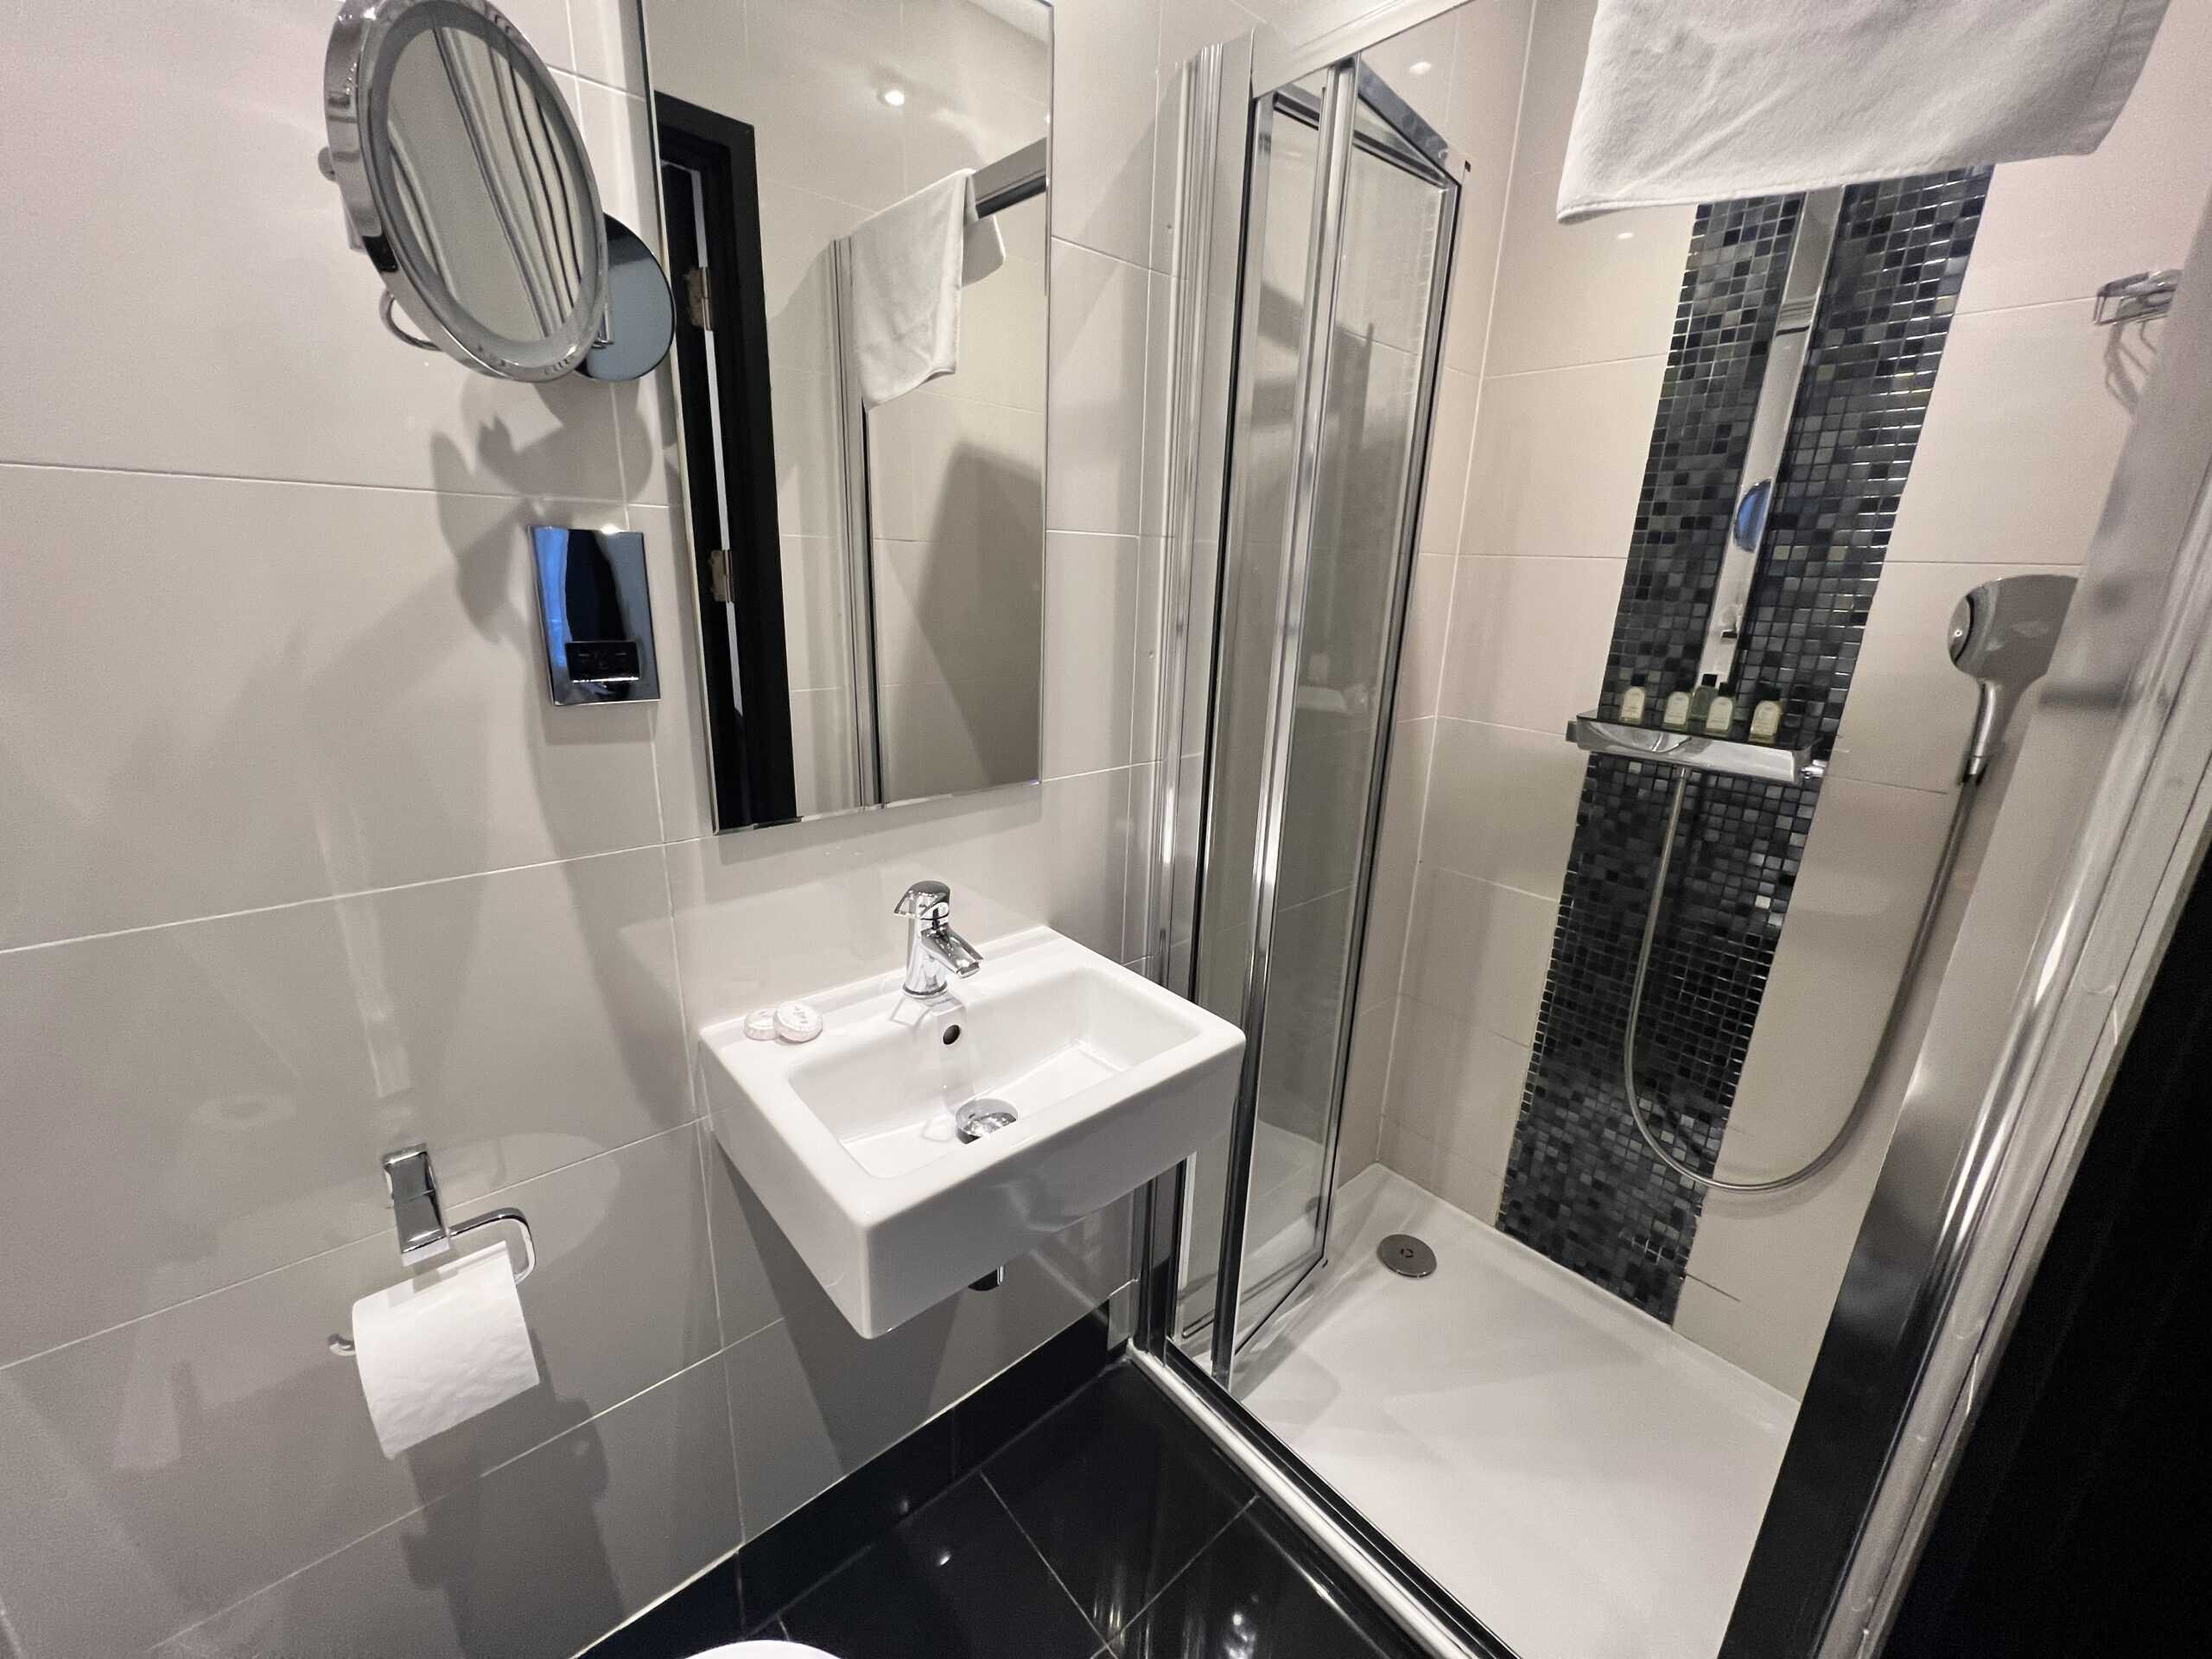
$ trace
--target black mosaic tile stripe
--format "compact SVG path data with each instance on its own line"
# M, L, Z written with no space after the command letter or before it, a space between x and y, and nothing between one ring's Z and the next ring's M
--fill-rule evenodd
M1833 739L1987 188L1986 168L1857 187L1846 193L1839 236L1782 467L1738 677L1739 735L1760 696L1784 702L1784 742ZM1510 1235L1660 1318L1673 1317L1700 1211L1700 1192L1653 1159L1627 1116L1618 1071L1627 1000L1673 775L1659 767L1594 759L1587 767L1529 1080L1508 1168L1500 1224ZM1697 217L1599 706L1612 713L1631 683L1653 689L1652 721L1667 689L1691 688L1800 202L1789 197L1707 207ZM1706 777L1692 780L1642 1018L1638 1077L1669 1148L1695 1168L1712 1169L1817 803L1818 791Z

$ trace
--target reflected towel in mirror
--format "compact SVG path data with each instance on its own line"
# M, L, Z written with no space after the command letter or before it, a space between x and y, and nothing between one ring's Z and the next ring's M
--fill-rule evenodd
M948 175L868 219L848 238L851 322L847 336L864 407L874 409L958 367L963 306L960 289L997 270L1005 255L996 224L976 214L972 171L962 170Z

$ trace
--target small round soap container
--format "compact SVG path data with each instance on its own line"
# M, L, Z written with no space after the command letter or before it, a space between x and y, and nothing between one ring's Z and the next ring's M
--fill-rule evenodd
M779 1005L774 1011L774 1029L776 1036L783 1040L796 1043L810 1042L820 1035L823 1028L823 1016L812 1005L802 1001L790 1001Z

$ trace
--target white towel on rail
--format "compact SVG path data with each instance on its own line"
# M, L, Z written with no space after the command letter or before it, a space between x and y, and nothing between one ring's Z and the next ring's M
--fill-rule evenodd
M928 186L864 221L848 238L852 314L848 334L865 407L873 409L957 368L961 348L962 287L989 275L1003 262L1003 245L995 222L976 216L972 172L962 169Z
M1556 207L1564 223L1625 207L1732 200L2095 149L2127 100L2168 0L1599 0Z

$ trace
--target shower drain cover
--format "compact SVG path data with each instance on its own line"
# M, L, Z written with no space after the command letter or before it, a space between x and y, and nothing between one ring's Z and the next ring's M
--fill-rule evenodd
M1437 1260L1433 1250L1421 1240L1409 1234L1392 1234L1384 1237L1378 1245L1376 1254L1382 1263L1395 1274L1410 1278L1427 1277L1436 1270Z

